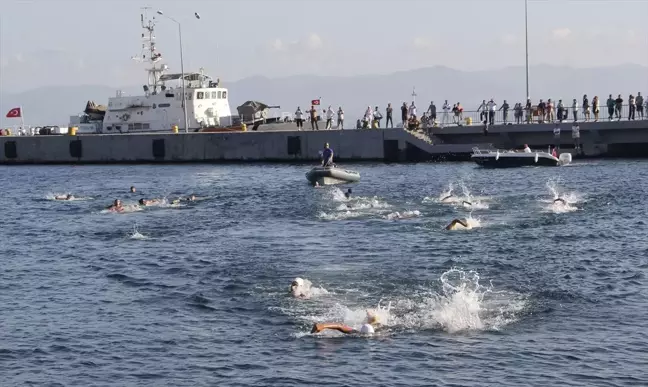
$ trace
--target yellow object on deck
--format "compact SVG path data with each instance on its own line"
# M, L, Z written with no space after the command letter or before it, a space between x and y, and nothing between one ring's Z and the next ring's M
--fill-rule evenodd
M241 130L244 132L248 131L247 130L247 125L244 123L242 123L241 126Z
M68 135L72 136L76 136L76 135L78 128L76 127L70 127L68 131Z
M172 128L172 132L177 134L178 132L179 134L179 130L177 125L173 125Z
M467 117L465 120L467 126L473 125L472 124L472 119L471 117Z
M374 119L372 127L375 128L379 128L378 122L379 121L375 120Z
M5 134L6 132L6 136L11 136L11 129L7 128L9 129L6 129Z

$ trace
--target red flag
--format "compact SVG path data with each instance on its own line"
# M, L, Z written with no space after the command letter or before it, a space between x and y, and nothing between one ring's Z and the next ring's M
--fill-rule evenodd
M6 115L7 118L18 118L22 117L21 107L17 107L10 110Z
M321 105L320 104L320 100L318 99L313 100L311 101L312 105L317 106Z

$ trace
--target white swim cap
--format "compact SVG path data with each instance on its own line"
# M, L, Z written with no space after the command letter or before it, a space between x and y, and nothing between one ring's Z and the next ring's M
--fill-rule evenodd
M363 334L371 334L375 333L373 326L369 324L363 324L360 329L360 332Z
M304 280L302 278L296 277L298 278L295 278L293 282L294 282L299 286L304 286Z

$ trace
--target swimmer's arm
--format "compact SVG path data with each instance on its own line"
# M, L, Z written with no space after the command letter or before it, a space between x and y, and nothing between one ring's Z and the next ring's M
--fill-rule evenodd
M346 325L338 323L321 323L317 324L314 324L313 329L312 327L311 333L318 333L324 330L328 329L332 330L336 330L343 333L348 334L358 333L358 331Z
M464 220L456 219L457 223L461 224L463 227L467 228L469 227L468 223L463 221Z

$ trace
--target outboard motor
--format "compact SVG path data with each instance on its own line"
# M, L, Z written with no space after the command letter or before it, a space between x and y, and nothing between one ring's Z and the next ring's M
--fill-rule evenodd
M567 165L571 163L572 161L572 154L570 153L561 153L559 157L560 164L563 165Z

